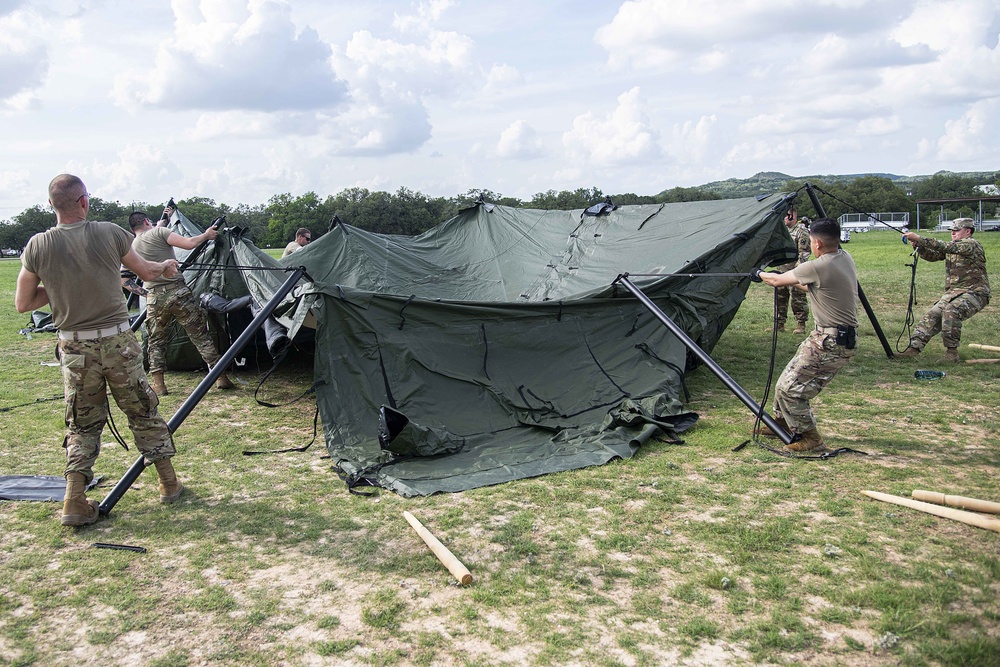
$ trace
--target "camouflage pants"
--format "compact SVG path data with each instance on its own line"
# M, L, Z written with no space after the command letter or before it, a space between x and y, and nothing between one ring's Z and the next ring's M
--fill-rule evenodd
M157 412L158 398L149 385L142 367L142 351L133 332L129 331L114 336L84 341L58 340L64 383L66 434L63 445L68 456L64 475L74 472L84 473L88 483L93 477L92 468L100 452L101 434L108 418L108 403L107 392L109 388L118 406L126 415L138 449L150 462L172 457L176 453L171 434L164 420Z
M816 423L809 403L835 376L857 352L836 344L836 336L815 329L802 343L780 377L775 388L774 417L783 417L793 432L800 434L815 427Z
M940 332L942 337L942 342L946 348L957 348L960 342L962 322L980 311L988 302L971 293L967 292L956 294L948 292L943 295L927 312L916 326L911 337L910 346L916 349L921 350L933 336Z
M151 291L147 298L147 322L149 365L151 373L166 371L166 356L167 336L171 320L175 318L185 331L188 337L197 349L202 359L211 367L219 360L220 356L208 332L207 316L187 285L181 285L176 288L157 292Z
M787 320L788 306L790 301L793 314L798 323L804 323L808 320L809 314L808 297L807 293L794 287L785 286L776 288L777 308L777 321L783 323ZM794 263L780 266L778 272L783 273L794 268Z

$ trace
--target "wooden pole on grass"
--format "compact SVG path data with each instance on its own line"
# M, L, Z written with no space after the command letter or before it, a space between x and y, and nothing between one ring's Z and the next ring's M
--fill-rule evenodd
M883 493L865 490L862 493L877 500L903 506L934 515L954 520L985 529L1000 532L1000 520L989 518L979 514L918 501Z
M408 511L404 511L403 514L407 521L440 561L462 585L472 584L473 578L469 570L429 531Z

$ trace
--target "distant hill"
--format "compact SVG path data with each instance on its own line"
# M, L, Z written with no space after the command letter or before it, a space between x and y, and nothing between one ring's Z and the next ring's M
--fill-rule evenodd
M846 183L864 176L876 176L888 179L906 192L913 184L931 177L933 175L904 176L887 173L865 173L859 174L792 176L779 172L760 172L746 179L735 178L707 183L695 188L717 194L724 198L736 198L753 196L764 193L782 191L789 181L810 182L827 184ZM997 172L937 172L941 173L954 173L959 176L976 179L985 184L994 182Z

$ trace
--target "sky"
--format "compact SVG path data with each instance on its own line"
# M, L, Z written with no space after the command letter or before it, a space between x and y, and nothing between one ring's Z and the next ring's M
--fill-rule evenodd
M345 2L338 0L0 0L0 221L47 201L47 184L59 172L79 175L95 197L124 204L204 197L233 206L263 204L274 194L315 192L322 198L354 187L395 192L402 187L433 197L448 197L476 189L528 200L538 192L596 187L607 193L652 194L772 170L792 175L887 173L905 175L1000 170L1000 1L996 0L503 0L372 0Z

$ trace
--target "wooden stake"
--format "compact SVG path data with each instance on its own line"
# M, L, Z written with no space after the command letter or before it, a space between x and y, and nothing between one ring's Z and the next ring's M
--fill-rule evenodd
M964 523L1000 533L1000 520L989 518L979 514L918 501L883 493L864 490L863 494L878 500L907 507L930 514L959 521Z
M462 585L472 584L473 578L469 570L431 533L408 511L404 511L403 514L407 521L440 561Z
M971 348L975 348L980 349L991 351L1000 352L1000 347L996 346L979 344L974 343L970 343L968 346Z
M946 505L962 509L993 514L1000 514L1000 503L961 496L947 495L937 492L922 490L914 490L911 495L915 500L933 503L940 505Z

